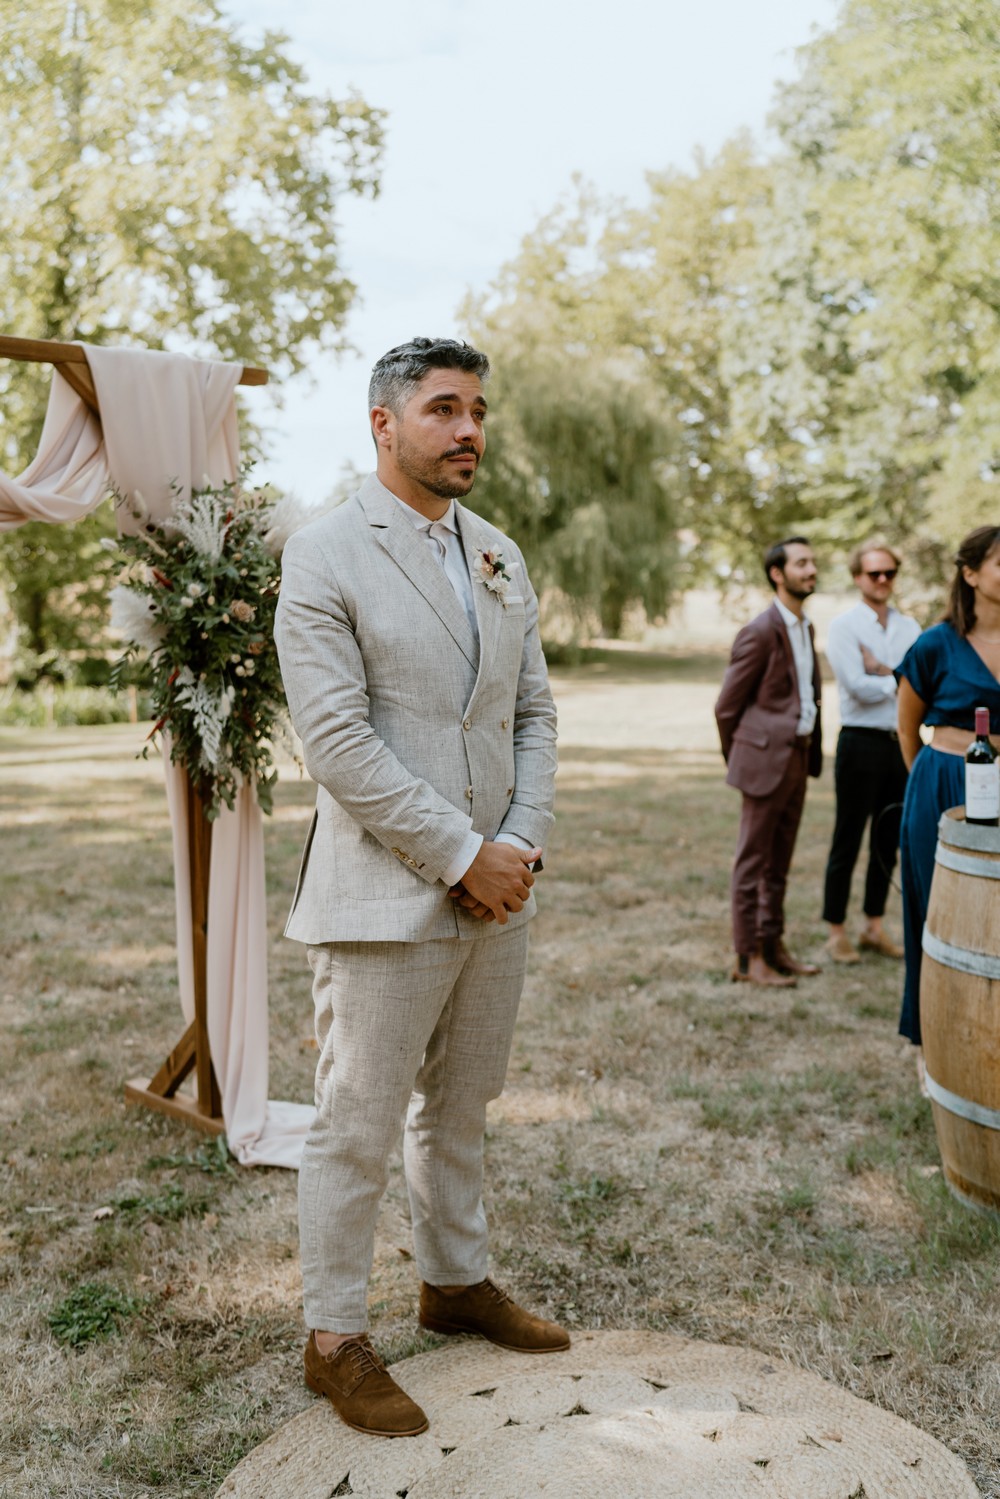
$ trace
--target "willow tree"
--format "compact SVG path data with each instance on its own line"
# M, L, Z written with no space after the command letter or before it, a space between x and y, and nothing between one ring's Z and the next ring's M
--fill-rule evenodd
M603 239L613 208L580 189L577 196L545 218L485 296L465 309L471 336L488 350L494 367L487 461L476 492L490 516L519 537L528 553L536 583L557 594L580 625L617 637L631 607L640 606L650 618L662 614L670 602L677 566L677 512L667 474L678 453L677 426L658 404L641 360L618 340L619 313L604 259Z
M0 302L5 330L32 337L134 343L259 364L285 376L302 368L310 348L335 346L356 290L339 263L337 208L344 195L377 192L382 115L356 96L341 100L313 92L276 32L251 45L242 39L212 0L0 0L4 44L0 57ZM44 591L82 572L77 529L28 527L5 540L3 557L18 615L30 629L36 651L49 645ZM0 446L7 471L23 466L36 445L43 409L44 371L0 365Z

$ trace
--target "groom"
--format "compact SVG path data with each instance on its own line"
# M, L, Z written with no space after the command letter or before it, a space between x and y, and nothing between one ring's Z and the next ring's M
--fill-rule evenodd
M519 550L508 537L457 502L470 493L485 447L487 357L466 344L417 338L385 354L374 367L368 396L378 469L344 505L295 534L285 548L276 637L291 714L319 792L286 935L308 944L320 1053L316 1082L317 1117L304 1149L300 1177L300 1238L307 1326L306 1380L353 1428L387 1436L415 1435L428 1427L424 1412L395 1384L366 1337L366 1296L378 1207L404 1110L404 1159L420 1288L420 1324L438 1333L475 1332L505 1347L538 1354L569 1347L566 1331L523 1310L487 1278L487 1231L481 1195L486 1105L502 1091L524 974L534 878L552 821L556 717L539 640L537 603Z

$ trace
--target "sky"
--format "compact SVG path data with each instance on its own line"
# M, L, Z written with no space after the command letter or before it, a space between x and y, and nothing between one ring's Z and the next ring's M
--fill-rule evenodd
M258 40L265 29L285 32L292 57L306 68L311 87L343 99L352 90L388 113L379 198L342 200L339 242L343 269L359 290L344 331L357 353L314 355L307 372L284 384L282 410L259 388L243 394L245 407L269 430L269 449L254 475L315 504L330 494L347 464L364 471L374 464L365 397L371 365L383 351L416 335L461 336L457 313L467 293L483 294L538 221L569 193L576 173L601 191L640 205L646 198L646 173L693 166L697 150L712 154L744 127L766 144L766 121L778 81L796 76L795 50L836 19L836 0L514 0L488 6L468 0L379 0L364 6L339 0L222 0L222 8L246 40Z

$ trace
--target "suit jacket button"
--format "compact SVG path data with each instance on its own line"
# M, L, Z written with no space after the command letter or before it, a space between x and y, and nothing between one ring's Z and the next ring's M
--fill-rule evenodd
M471 785L466 788L465 794L467 799L472 800L473 796L473 788Z
M513 795L514 787L508 787L506 793L509 797Z
M508 718L504 718L501 722L501 728L505 730L507 729L509 722Z
M463 729L467 731L471 730L472 724L471 719L466 719L463 723Z

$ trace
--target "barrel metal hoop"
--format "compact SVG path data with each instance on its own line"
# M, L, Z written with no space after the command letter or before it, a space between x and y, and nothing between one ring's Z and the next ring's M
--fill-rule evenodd
M925 925L922 941L923 952L933 960L945 967L993 980L1000 980L1000 956L972 951L943 941L930 932Z
M962 818L951 817L946 810L940 817L938 827L938 836L940 841L947 845L972 851L995 855L1000 853L1000 836L997 828L981 824L970 824L964 820L964 808L952 809L963 812Z
M935 854L935 862L952 871L976 877L1000 880L1000 862L972 857L955 852L950 848L938 843Z
M988 1107L966 1099L946 1089L932 1078L929 1072L925 1072L925 1082L927 1093L931 1099L948 1112L976 1124L1000 1131L1000 1111Z

